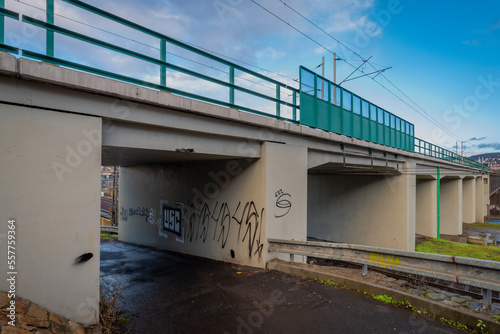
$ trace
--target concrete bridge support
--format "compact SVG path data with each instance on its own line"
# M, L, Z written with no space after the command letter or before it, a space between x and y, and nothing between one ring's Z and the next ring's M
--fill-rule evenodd
M306 148L274 143L263 143L260 159L242 159L207 161L193 161L166 165L122 167L120 171L120 199L119 235L121 240L224 261L260 267L265 267L268 255L266 238L279 238L306 240L306 212L307 152Z
M404 172L409 169L414 171L415 167L407 166L411 163L405 163L402 174L396 175L309 175L308 184L308 236L328 241L358 244L414 251L416 179L415 174Z
M472 177L465 177L463 180L463 214L462 212L463 218L463 222L468 223L475 223L476 207L476 183L475 178L471 176Z
M87 325L97 323L99 292L99 234L101 142L101 122L100 118L4 104L0 104L0 223L0 266L2 270L0 276L0 291L12 291L7 278L15 276L15 295L44 306L50 311L70 319ZM15 237L10 244L15 263L10 268L7 263L8 241L8 222L15 219ZM18 274L6 274L13 271Z
M485 177L481 176L475 179L476 187L476 205L475 222L479 222L482 223L484 222L484 218L486 214L486 204L487 206L486 200L484 195L485 191L487 188L484 183L484 178Z
M438 183L437 179L431 177L425 178L417 178L416 183L416 233L434 238L437 238L437 183Z
M459 177L446 177L441 179L441 196L440 200L441 206L441 228L440 230L441 234L454 235L458 235L462 234L462 220L463 222L462 209L463 198L462 191L462 179Z

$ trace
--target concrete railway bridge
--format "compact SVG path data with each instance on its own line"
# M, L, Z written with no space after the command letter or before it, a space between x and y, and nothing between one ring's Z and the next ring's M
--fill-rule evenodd
M22 296L68 318L86 324L94 324L99 287L99 261L100 165L120 166L119 240L240 264L262 267L275 255L269 254L267 240L271 238L301 240L309 238L414 251L416 233L436 237L440 234L458 235L462 233L462 223L483 222L486 214L490 191L487 168L415 137L412 124L301 67L300 89L296 89L163 36L80 2L70 0L82 10L89 10L159 38L161 44L174 43L227 67L229 76L225 81L173 65L162 56L154 59L82 36L55 25L48 19L44 22L3 9L1 19L20 20L23 24L40 26L47 31L47 52L43 54L9 45L5 39L0 40L0 47L7 53L0 53L0 216L0 236L7 236L7 220L16 220L17 289ZM156 64L160 72L159 83L152 83L54 57L50 36L61 34ZM221 87L227 91L227 98L219 100L167 86L168 70L174 69ZM270 95L238 83L242 73L271 85L275 91ZM8 290L4 269L0 283L0 290ZM7 257L1 257L0 267L7 268ZM5 238L0 240L2 249L7 247Z

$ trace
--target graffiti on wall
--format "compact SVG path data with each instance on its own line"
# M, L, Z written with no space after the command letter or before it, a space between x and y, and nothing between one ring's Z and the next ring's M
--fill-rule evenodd
M181 209L169 207L165 205L163 207L163 229L171 232L178 235L179 237L181 234L181 219L182 221Z
M276 207L281 210L280 214L276 215L275 213L275 218L280 218L286 216L290 211L292 207L291 199L291 195L289 193L285 193L282 189L279 189L279 190L275 192L276 202Z
M128 219L134 217L134 216L139 217L144 217L144 221L152 225L157 225L159 230L159 236L166 238L168 238L168 234L162 231L162 217L159 217L156 209L152 208L141 207L129 208L127 209L121 206L120 211L120 218L124 221L128 221ZM162 200L161 204L163 208L165 206L163 204L168 202Z
M216 202L210 206L206 201L196 207L191 201L185 206L181 203L176 203L181 209L166 206L167 201L161 200L162 215L158 215L156 209L143 207L127 208L121 207L120 214L122 220L126 221L132 217L145 217L145 222L158 226L160 236L168 238L168 232L177 234L176 241L182 243L186 241L193 242L200 241L204 243L208 241L218 243L224 249L230 237L230 233L237 242L244 243L248 249L248 257L257 255L261 258L263 247L262 231L264 215L264 208L258 209L254 201L240 202L232 207L226 202ZM235 250L230 250L231 257L235 257Z
M138 207L132 208L132 207L127 209L123 207L121 207L120 214L122 220L125 221L134 216L143 217L145 217L145 221L148 221L148 218L150 214L150 209L145 207Z
M224 249L230 236L230 232L234 230L233 234L238 242L246 243L248 250L248 257L255 255L261 256L263 248L262 231L264 208L259 210L253 201L244 203L240 202L236 205L232 207L226 202L219 203L218 201L211 206L205 202L197 209L192 203L188 203L185 214L186 238L189 242L198 241L205 243L207 240L218 243ZM231 256L234 257L234 250L231 250Z

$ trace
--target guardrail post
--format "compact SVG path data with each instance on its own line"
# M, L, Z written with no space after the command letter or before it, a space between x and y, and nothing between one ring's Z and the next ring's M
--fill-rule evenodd
M231 88L230 86L230 93L229 102L230 104L234 104L234 98L235 100L234 92L235 94L234 87L235 78L234 71L234 67L232 66L230 66L229 71L229 81L232 86Z
M162 39L161 38L160 45L160 59L162 62L166 62L167 58L166 44L166 40ZM166 66L160 66L160 84L161 86L166 87Z
M276 84L276 99L279 100L276 103L276 116L279 117L281 116L280 111L280 104L282 103L278 102L281 101L280 86L279 84Z
M5 30L4 20L5 20L3 15L0 15L0 44L4 44L5 39L4 38L4 28ZM4 8L5 6L5 0L0 0L0 8Z
M368 274L368 266L367 264L363 264L363 274L362 274L365 278Z
M46 34L46 55L50 57L54 57L54 32L47 29ZM46 22L50 24L54 24L54 0L47 0L46 3Z
M484 289L483 287L483 308L487 310L490 310L492 306L492 290L490 289Z

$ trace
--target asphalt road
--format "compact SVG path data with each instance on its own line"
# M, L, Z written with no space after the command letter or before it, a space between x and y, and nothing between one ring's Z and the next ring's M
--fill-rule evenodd
M123 315L134 320L123 330L132 333L291 333L440 333L464 333L459 330L429 318L377 301L360 293L297 278L277 272L235 265L117 242L103 242L101 246L101 274L106 281L121 286L124 298Z

